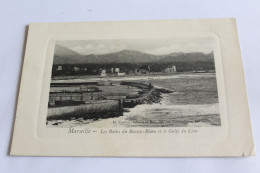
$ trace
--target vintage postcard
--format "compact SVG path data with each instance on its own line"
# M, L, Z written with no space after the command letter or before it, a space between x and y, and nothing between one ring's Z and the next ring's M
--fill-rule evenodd
M202 19L198 20L133 21L108 22L64 23L34 23L30 25L18 102L14 133L12 144L11 155L52 156L116 156L151 157L214 156L248 156L254 154L254 148L240 51L235 19Z

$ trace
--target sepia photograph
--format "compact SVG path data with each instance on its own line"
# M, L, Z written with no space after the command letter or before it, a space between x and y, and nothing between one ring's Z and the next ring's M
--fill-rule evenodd
M101 127L99 128L114 127L206 127L221 126L219 103L213 45L214 38L210 37L175 37L177 38L149 39L118 39L96 40L63 40L55 42L48 106L48 112L46 120L46 127L53 127L68 128L75 127Z

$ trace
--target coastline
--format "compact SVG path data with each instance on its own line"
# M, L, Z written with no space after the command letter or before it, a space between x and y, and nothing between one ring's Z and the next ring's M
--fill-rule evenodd
M55 120L49 121L48 127L69 127L84 126L84 125L96 127L118 127L128 126L133 127L138 126L155 127L156 123L161 126L170 126L174 127L181 126L220 126L221 121L220 120L219 107L216 86L215 84L216 80L215 75L211 74L179 74L177 75L167 76L167 78L161 78L155 77L152 81L150 76L145 76L145 80L143 80L144 76L140 77L134 77L128 82L132 83L139 82L147 85L151 81L155 89L150 96L145 99L140 100L134 107L124 108L123 111L123 116L113 116L106 118L92 119L82 118L67 120ZM113 124L113 121L119 121L117 120L126 121L131 121L131 124ZM129 81L119 77L117 84L121 81ZM151 122L150 124L142 123L147 121ZM57 125L51 125L58 122L60 123ZM156 122L160 119L162 123ZM108 80L104 78L101 80ZM84 79L88 82L90 80ZM69 82L73 82L70 79Z
M66 107L55 108L48 108L48 115L46 120L46 124L47 126L50 122L52 125L57 125L61 124L64 120L73 120L77 119L90 120L95 121L101 119L113 118L116 117L123 116L123 112L129 112L128 108L125 108L115 107L115 104L112 108L111 106L106 108L105 109L103 105L97 104L97 106L93 106L92 108L87 108L88 105L83 104L79 106L69 106L71 107L73 111L60 113L55 115L50 115L50 110L55 109L66 109ZM160 88L154 88L148 96L141 99L137 99L135 103L132 108L136 107L138 105L145 104L149 104L160 103L162 99L162 94L171 93L173 92L171 91L166 89ZM52 123L51 122L52 120L57 121L55 120L60 120L60 121Z
M63 77L63 79L51 79L52 81L52 83L73 82L85 82L104 81L120 81L124 80L127 81L138 80L161 79L178 78L189 77L193 77L210 76L215 77L215 73L172 73L174 74L158 75L149 75L131 76L127 76L109 77L87 76L75 76Z

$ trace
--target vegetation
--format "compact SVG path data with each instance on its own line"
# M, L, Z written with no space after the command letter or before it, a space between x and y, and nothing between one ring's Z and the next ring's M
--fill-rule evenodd
M96 75L100 74L101 69L105 69L109 74L111 72L111 68L120 68L120 72L123 72L127 74L134 74L135 70L138 69L143 69L149 71L149 66L150 68L150 72L164 72L165 69L173 66L174 64L176 67L178 72L196 71L203 70L215 70L215 67L214 62L178 62L174 63L137 63L139 64L131 63L122 63L94 64L57 64L53 65L52 70L52 76L70 76L91 75ZM61 67L60 71L58 68Z

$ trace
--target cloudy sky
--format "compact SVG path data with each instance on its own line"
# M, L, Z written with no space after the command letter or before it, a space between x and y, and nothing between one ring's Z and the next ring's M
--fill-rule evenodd
M74 51L82 55L95 54L103 54L116 52L124 50L134 50L156 55L163 55L176 52L183 52L187 53L192 52L197 52L210 53L213 49L212 50L213 38L173 38L171 39L136 39L114 40L86 40L64 41L57 41L56 44L65 47Z

